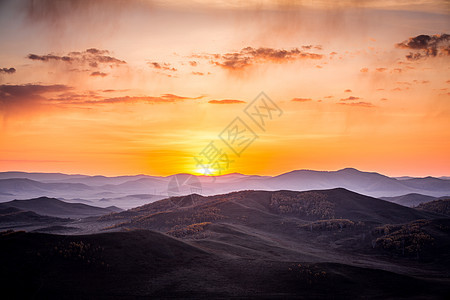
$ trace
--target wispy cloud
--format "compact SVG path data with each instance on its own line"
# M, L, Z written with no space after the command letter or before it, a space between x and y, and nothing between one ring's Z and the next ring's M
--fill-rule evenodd
M343 98L339 100L341 101L355 101L360 99L360 97L351 96L347 98Z
M134 103L141 102L153 104L162 103L171 103L184 101L189 100L197 100L202 98L205 96L192 97L188 97L171 94L164 94L160 96L129 96L109 98L104 98L96 100L86 100L77 103L80 104L103 104L126 103Z
M290 101L295 102L305 102L312 101L312 99L310 98L294 98Z
M173 72L177 71L177 69L173 67L172 67L170 63L164 63L152 62L148 62L148 65L156 69L158 69L168 71L173 71Z
M341 103L336 103L338 104L348 106L361 107L372 108L376 106L369 102L357 102L345 103L339 102Z
M22 112L27 110L34 106L47 100L47 94L66 91L70 90L71 88L65 85L46 85L27 84L23 85L0 85L0 111L6 112L11 110L18 111Z
M223 100L212 100L208 101L208 103L215 104L239 104L246 103L245 101L232 99L225 99Z

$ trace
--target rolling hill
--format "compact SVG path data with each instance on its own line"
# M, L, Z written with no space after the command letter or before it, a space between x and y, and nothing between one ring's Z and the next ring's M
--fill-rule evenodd
M436 199L436 197L414 193L410 193L410 194L392 197L380 197L380 199L384 200L398 204L409 207L415 207L422 203L424 203L432 201Z
M94 216L99 216L111 213L112 212L119 212L122 210L113 206L106 208L102 208L79 203L67 203L57 199L45 197L41 197L39 198L24 200L15 200L8 202L0 203L0 208L15 208L24 211L30 211L40 215L64 218L80 218Z
M341 188L325 190L298 191L241 191L207 197L195 194L168 198L125 211L110 213L97 218L89 218L88 227L110 232L85 235L60 235L6 231L0 234L0 259L3 282L2 290L18 298L38 297L102 298L147 298L268 298L326 298L331 294L336 298L427 298L441 297L449 292L448 270L450 266L450 219L439 213L415 209L360 194ZM42 227L39 232L77 232L70 223Z
M270 260L258 257L246 258L235 258L205 250L202 246L179 240L154 231L138 230L134 231L75 236L65 236L35 233L5 232L0 235L0 255L2 286L2 293L9 298L74 298L78 299L97 298L107 299L116 298L177 298L190 299L259 298L284 299L315 298L357 298L393 298L406 297L414 299L442 297L449 292L448 281L387 271L382 269L331 262L310 263L299 260L286 260L274 253L270 254Z
M421 210L436 213L442 214L448 216L450 216L450 198L446 199L439 199L429 202L420 204L417 208Z

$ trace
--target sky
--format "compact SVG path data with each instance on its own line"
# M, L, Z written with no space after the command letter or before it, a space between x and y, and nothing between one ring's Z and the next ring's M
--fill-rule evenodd
M144 174L164 176L177 173L216 175L238 172L246 174L275 175L297 169L334 170L349 167L396 176L450 176L450 5L448 1L121 1L50 1L2 0L0 8L0 171L54 172L109 175Z

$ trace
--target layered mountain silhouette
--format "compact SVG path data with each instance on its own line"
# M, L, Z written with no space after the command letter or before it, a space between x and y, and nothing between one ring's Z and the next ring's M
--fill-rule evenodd
M439 203L416 209L363 195L341 188L324 190L296 191L258 191L250 190L210 196L194 194L171 197L121 212L111 212L100 217L88 218L90 227L96 227L99 233L86 235L70 235L72 223L45 228L45 232L66 230L66 236L28 232L5 231L0 234L0 261L5 293L21 298L37 297L104 298L254 298L258 297L291 299L306 298L386 298L442 298L450 292L448 274L450 267L450 220L446 214L448 205Z
M171 196L184 195L196 193L206 196L245 190L285 190L302 191L318 189L344 188L355 192L374 197L383 197L387 200L397 201L386 197L398 197L411 194L419 194L437 198L450 195L450 180L432 177L420 178L394 178L371 172L364 172L350 168L337 171L324 171L298 170L275 176L267 176L245 175L236 173L213 177L205 176L196 176L188 174L179 174L163 177L143 175L110 177L100 176L70 175L55 173L41 173L7 172L0 173L0 201L10 201L16 199L28 199L43 196L61 199L67 202L81 202L101 207L116 206L125 209L135 207ZM406 206L413 206L423 202L411 196L405 196L399 203ZM186 177L192 178L197 184L193 186L178 186L185 181Z

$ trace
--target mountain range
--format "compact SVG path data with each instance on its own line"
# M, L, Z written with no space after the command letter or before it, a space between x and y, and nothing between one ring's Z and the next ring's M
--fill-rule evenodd
M9 201L19 199L28 199L43 196L55 198L69 202L80 202L100 207L117 206L125 210L168 197L196 193L206 196L226 193L243 190L284 190L303 191L315 189L321 189L344 188L355 192L374 197L397 197L412 194L419 194L436 198L450 195L450 180L432 177L418 178L397 178L385 176L374 172L365 172L350 168L337 171L326 171L296 170L276 176L268 176L246 175L235 173L219 176L196 176L188 174L178 174L164 177L143 175L109 177L103 176L71 175L56 173L42 173L6 172L0 173L0 201ZM401 203L407 206L417 205L424 201L416 201ZM433 198L421 197L427 201Z
M378 298L443 299L450 293L450 230L450 220L448 216L448 200L432 201L414 209L340 188L324 190L296 191L283 190L273 191L249 190L209 196L194 194L170 197L124 211L110 212L99 217L89 217L80 221L59 222L45 228L25 232L8 230L0 233L0 274L5 295L11 294L18 298L197 298L268 298L273 299L326 298L352 299L361 298ZM95 230L81 236L77 230L84 227ZM42 198L33 200L55 203L59 200ZM3 209L18 210L13 207Z

